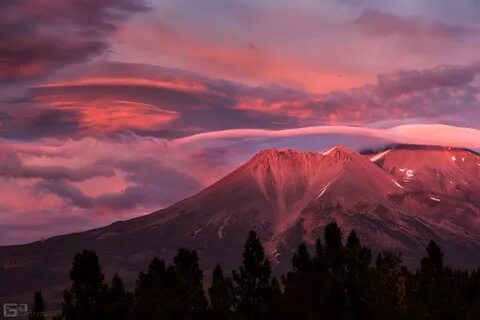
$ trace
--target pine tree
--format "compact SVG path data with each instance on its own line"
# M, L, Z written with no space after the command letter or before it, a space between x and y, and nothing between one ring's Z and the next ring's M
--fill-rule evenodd
M274 310L272 306L276 305L273 300L278 297L278 282L272 283L270 261L266 259L263 247L254 231L250 231L244 247L243 260L238 272L234 271L233 276L237 305L236 308L236 317L239 319L262 319L269 318Z
M429 273L433 275L438 275L442 274L444 270L444 266L443 253L440 247L434 241L430 241L426 248L427 256L421 259L421 273Z
M327 318L344 319L348 318L348 309L347 298L345 293L346 277L345 250L342 241L342 231L334 221L325 227L324 239L325 245L324 249L326 258L328 275L327 280L328 292L326 300L325 311Z
M106 308L105 303L106 286L104 283L104 276L101 270L98 258L94 251L84 250L82 252L75 255L71 271L70 272L70 278L73 282L70 290L64 293L64 301L62 305L62 317L66 320L100 320L105 319Z
M203 273L199 266L199 261L197 253L195 250L180 249L174 259L174 266L180 282L180 286L178 292L181 303L179 307L179 314L183 314L182 319L202 319L206 317L208 302L205 296L203 286Z
M345 254L346 268L346 281L345 286L347 297L347 302L351 313L355 319L370 319L372 311L372 292L370 272L371 257L371 253L369 249L361 245L360 241L355 232L352 230L347 239Z
M149 266L147 273L140 273L136 283L132 315L132 319L138 320L151 319L204 319L207 315L208 302L205 296L203 288L203 273L199 266L197 253L194 250L180 249L174 258L174 264L166 267L164 261L157 258L153 259Z
M225 278L221 267L217 264L213 271L212 276L212 284L208 291L210 299L212 315L214 319L222 320L225 319L225 320L232 319L233 315L234 293L233 284L230 278L228 277Z
M45 308L45 303L42 295L40 291L36 291L34 294L34 301L32 309L28 317L29 319L30 320L45 320L45 314L44 316Z
M298 247L296 252L292 258L292 270L285 275L282 280L285 291L285 303L284 308L288 319L293 319L297 318L304 319L309 319L314 317L314 310L313 306L316 304L315 289L316 283L313 281L314 271L312 259L305 244L301 243Z
M329 263L329 267L334 273L339 274L345 273L344 272L345 263L344 265L345 254L344 249L342 242L342 232L338 225L334 222L330 222L325 228L324 236L325 248L325 253Z
M455 286L455 283L451 269L444 266L443 253L440 247L434 241L430 241L426 248L427 255L421 261L421 266L419 274L419 281L418 285L419 294L425 308L425 319L450 319L458 317L458 315L463 313L464 305L465 301Z
M373 307L374 311L373 319L384 319L388 318L393 319L398 319L400 312L397 307L401 304L401 297L397 296L399 292L398 288L402 262L400 254L389 251L382 251L377 255L373 272Z
M111 284L108 290L107 301L107 313L106 320L125 320L129 318L131 303L130 298L124 287L122 279L116 273L111 282Z
M431 240L426 247L427 256L421 259L421 267L419 275L419 290L422 301L426 309L425 314L425 319L439 319L440 315L439 312L443 303L448 301L443 301L445 297L443 292L444 280L444 272L443 253L438 245Z
M312 298L314 302L311 307L314 318L322 317L325 313L329 294L330 290L329 287L331 279L331 274L329 271L328 260L325 253L325 249L322 243L321 239L317 239L315 245L315 254L312 260L312 269L311 284L313 288Z
M170 309L176 308L173 304L169 304L169 300L168 291L172 291L171 288L175 286L177 281L175 272L171 271L167 272L164 261L154 257L149 265L146 273L140 272L136 282L136 286L134 296L132 310L132 319L139 320L145 320L163 317L169 319L168 317L171 313Z
M76 319L75 316L75 310L73 301L73 297L70 291L68 290L64 290L62 294L62 296L63 300L61 304L62 310L61 314L57 316L57 319L62 320L67 320Z

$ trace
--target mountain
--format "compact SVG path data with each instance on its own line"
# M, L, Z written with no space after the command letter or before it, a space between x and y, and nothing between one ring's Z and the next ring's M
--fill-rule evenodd
M321 234L325 225L334 219L347 232L354 228L364 242L377 249L385 247L403 251L407 265L413 266L422 254L426 243L432 238L443 246L449 263L464 267L479 267L480 263L479 200L480 156L470 150L437 147L395 146L381 152L365 155L338 146L323 152L299 152L288 149L264 150L229 175L197 194L167 208L142 217L114 223L106 227L79 233L55 237L25 245L0 247L0 297L22 297L40 288L58 298L66 285L73 255L84 248L94 249L99 254L104 271L109 275L118 272L131 284L136 275L155 255L170 260L180 246L198 249L203 269L210 270L218 261L227 269L235 268L240 262L242 246L248 231L252 229L257 231L274 263L276 272L282 272L289 262L291 252L301 240L311 245Z
M372 160L391 175L395 177L402 185L411 189L420 190L427 190L433 193L451 196L465 201L476 202L480 202L480 179L478 179L480 172L479 154L466 149L429 146L399 145L373 156Z

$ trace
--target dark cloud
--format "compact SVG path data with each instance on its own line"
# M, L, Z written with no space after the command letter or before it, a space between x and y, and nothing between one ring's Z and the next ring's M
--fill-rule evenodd
M459 88L467 86L471 83L480 72L480 64L476 63L468 66L441 66L429 70L419 71L401 71L391 74L378 76L378 80L377 87L378 91L387 96L396 96L409 93L434 89L454 88Z
M111 164L121 170L127 173L126 180L135 183L135 185L127 188L119 194L102 195L95 200L98 204L110 207L124 208L126 207L131 208L137 205L148 205L152 204L159 205L165 205L184 198L193 194L201 189L202 185L192 177L188 175L167 167L159 163L157 159L149 158L145 158L132 161L122 161L118 162L113 160Z
M112 168L116 168L126 172L126 180L132 183L132 185L117 193L105 193L96 197L90 197L86 195L78 188L73 185L66 182L57 182L43 181L37 184L36 188L38 192L43 192L47 191L67 200L74 206L86 209L98 208L110 210L119 210L132 209L138 206L147 206L159 207L167 205L191 195L201 189L202 185L190 176L159 164L157 159L141 158L134 161L118 161L114 160L106 161L100 165L108 165Z
M373 9L365 9L355 22L359 27L373 35L380 36L388 36L396 34L411 36L418 36L456 39L471 36L478 36L479 29L465 26L449 24L435 21L432 22L423 17L409 16L401 16L390 12L386 12Z
M104 0L100 1L92 0L65 1L45 0L24 0L12 1L8 0L0 2L0 82L9 83L16 81L37 79L45 76L57 69L70 64L87 60L106 51L108 44L107 36L111 35L124 20L134 13L149 10L143 1L121 0Z
M93 199L85 195L80 189L73 185L64 182L60 182L40 181L35 187L36 193L45 193L45 192L57 195L59 197L68 200L73 206L81 208L91 209L93 206Z
M81 125L81 120L79 110L56 110L38 103L32 102L11 102L9 103L0 103L0 120L2 124L0 127L0 135L9 138L35 139L39 137L72 135L76 133Z
M480 118L480 111L478 107L480 88L475 80L480 73L480 65L476 63L465 66L443 66L421 71L400 71L395 73L378 76L376 85L369 85L348 91L330 93L323 96L318 107L328 113L334 113L338 109L338 116L344 121L359 119L363 119L366 123L378 121L395 120L418 117L431 118L448 124L450 119L462 125L473 119L477 119L477 126Z
M112 167L105 165L95 165L78 168L71 168L63 166L25 166L16 154L12 153L5 153L0 156L0 176L12 178L41 178L39 179L58 181L56 180L82 181L97 177L112 177L115 173Z

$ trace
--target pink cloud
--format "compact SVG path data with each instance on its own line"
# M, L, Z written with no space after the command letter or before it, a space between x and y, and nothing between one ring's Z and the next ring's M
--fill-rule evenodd
M236 129L202 133L174 140L173 142L180 145L194 143L204 140L228 139L269 138L285 138L329 134L354 135L386 139L398 143L403 143L446 146L472 148L480 148L480 130L470 128L466 128L435 124L416 124L414 125L404 125L386 129L377 129L365 127L335 126L320 126L278 130L248 129Z
M350 88L363 84L372 78L359 73L355 74L342 73L328 68L317 68L277 51L275 53L248 45L231 45L220 43L214 40L196 38L191 35L179 32L158 23L151 28L139 27L133 24L127 25L120 31L118 36L126 42L139 48L146 48L150 51L161 52L161 56L170 55L181 61L177 66L218 77L229 79L253 85L259 85L271 83L300 88L312 92L326 92L332 90L338 90Z
M129 78L119 77L88 77L84 78L80 77L69 81L63 81L43 84L35 87L40 89L45 88L78 87L101 86L114 86L118 87L125 86L140 86L151 87L184 91L204 91L207 89L201 83L197 83L180 78L171 80L153 79L133 77Z
M75 101L75 97L54 95L52 96L35 98L35 101L52 106L55 109L67 111L76 111L79 115L79 122L80 130L88 132L93 131L97 133L107 133L116 132L124 130L133 130L159 128L168 124L180 117L178 112L163 109L151 104L132 101L109 99L98 99L92 100L84 99Z

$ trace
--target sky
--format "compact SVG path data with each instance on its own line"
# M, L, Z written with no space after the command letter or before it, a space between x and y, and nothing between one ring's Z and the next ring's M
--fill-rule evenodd
M0 4L0 245L24 243L60 234L85 230L155 211L193 194L217 180L261 150L267 148L292 148L300 150L320 151L338 144L357 150L380 147L390 143L409 143L457 146L480 150L480 0L418 0L375 1L371 0L79 0L2 0Z

